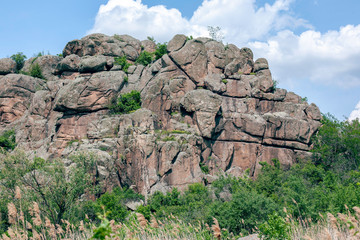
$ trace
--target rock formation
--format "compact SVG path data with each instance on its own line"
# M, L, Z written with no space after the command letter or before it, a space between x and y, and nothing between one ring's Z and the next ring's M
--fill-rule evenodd
M134 63L142 51L155 51L157 45L149 40L141 41L126 35L107 36L102 34L94 34L69 42L64 48L63 57L45 56L29 59L22 70L26 71L36 62L42 69L45 80L15 73L16 64L10 59L0 59L0 134L6 130L15 129L18 148L47 159L61 157L65 159L70 155L79 152L89 152L95 154L97 159L97 175L105 189L115 185L135 187L142 194L152 193L157 190L165 191L173 187L184 188L187 184L204 181L211 182L216 174L223 171L239 177L247 168L251 176L256 175L260 167L259 162L278 158L283 166L288 167L298 159L308 155L311 137L320 126L321 114L316 105L308 103L292 92L275 88L266 59L261 58L254 61L252 51L247 48L240 49L233 44L225 45L208 38L187 39L185 35L176 35L167 45L168 53L148 66L134 64L125 73L120 66L114 64L114 56L125 56L129 62ZM133 90L141 91L142 108L132 113L120 115L109 114L110 99Z

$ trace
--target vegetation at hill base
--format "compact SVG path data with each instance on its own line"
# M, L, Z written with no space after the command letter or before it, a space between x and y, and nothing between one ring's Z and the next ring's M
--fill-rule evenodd
M100 193L101 186L96 185L97 180L91 175L96 165L96 156L80 155L72 157L70 170L66 171L62 160L47 161L39 158L30 159L18 151L11 152L3 151L0 169L0 232L4 239L15 234L34 237L41 233L46 239L56 239L51 237L79 239L104 239L108 237L123 239L171 239L175 238L198 239L234 239L257 232L262 239L331 239L358 239L360 227L360 188L359 156L360 142L360 125L358 121L341 122L329 115L324 115L322 121L323 125L313 139L313 156L309 159L301 160L285 171L277 159L273 159L271 164L262 162L261 174L255 179L248 177L236 178L219 173L218 179L208 186L201 183L192 184L183 193L175 188L168 193L157 192L147 198L147 204L139 206L134 213L125 206L128 201L144 201L144 197L127 188L115 188L112 192ZM0 138L1 147L9 149L5 139L12 139L10 132ZM51 233L54 229L67 229L59 232ZM39 211L32 206L38 204ZM137 94L131 93L132 99ZM125 106L122 111L129 111ZM32 228L27 227L27 222ZM119 100L121 104L127 105Z

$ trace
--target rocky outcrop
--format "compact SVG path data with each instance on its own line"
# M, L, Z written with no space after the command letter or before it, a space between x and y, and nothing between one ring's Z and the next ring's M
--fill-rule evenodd
M169 190L173 187L183 188L191 183L204 181L209 184L220 171L239 176L248 169L251 176L256 176L261 166L259 162L278 158L283 167L288 167L300 158L308 156L311 145L310 139L320 126L321 113L315 104L309 104L293 92L275 88L267 60L262 58L254 61L252 51L247 48L240 49L231 44L225 45L208 38L189 39L183 35L177 35L168 43L167 54L147 66L133 64L142 51L155 52L156 44L149 40L140 41L127 35L108 36L101 34L92 34L81 39L69 42L63 52L63 58L48 55L30 59L26 62L23 71L29 71L32 64L38 63L46 80L14 73L15 65L8 59L0 59L0 126L0 132L15 128L18 147L44 158L66 157L81 152L93 153L97 159L97 177L105 190L117 185L130 186L143 194ZM133 90L141 92L142 108L130 114L116 115L109 113L109 105L112 99ZM125 73L120 66L114 64L114 57L125 56L131 65Z
M10 73L14 73L16 69L16 65L15 61L14 61L10 58L2 58L4 59L0 59L0 75L5 75Z

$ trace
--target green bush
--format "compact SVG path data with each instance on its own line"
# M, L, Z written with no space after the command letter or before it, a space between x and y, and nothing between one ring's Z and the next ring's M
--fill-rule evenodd
M128 69L132 64L127 61L126 56L121 56L123 57L115 57L114 60L115 60L114 64L119 65L122 67L122 72L123 70L126 74L128 71Z
M283 218L276 213L275 213L271 215L270 214L268 221L263 224L262 223L259 227L260 235L261 239L270 240L290 240L290 224L286 222Z
M19 73L22 68L23 68L25 61L26 57L27 58L22 52L19 52L15 54L10 57L10 58L16 62L16 73Z
M16 146L15 131L13 130L8 130L10 131L5 131L0 137L0 148L2 148L6 150L13 150Z
M156 60L160 59L163 55L167 54L167 44L165 43L162 44L158 43L156 47L156 51L154 52L155 56L155 60Z
M145 66L146 66L152 63L153 59L153 54L146 51L142 51L136 61L136 63L141 64Z
M141 200L145 199L141 195L136 193L131 189L126 189L128 188L122 189L118 187L111 192L107 192L102 195L94 202L88 202L86 206L86 211L90 219L95 220L97 213L103 212L102 208L104 208L107 215L108 219L113 220L117 222L122 222L125 220L129 213L125 205L126 201Z
M134 90L129 93L128 93L122 95L117 99L113 99L109 107L111 113L118 114L126 114L141 108L141 101L140 92Z
M235 192L231 197L232 199L228 202L217 201L213 203L210 207L210 212L209 216L213 216L218 219L221 227L227 227L229 231L238 234L242 232L244 233L248 233L253 231L257 225L263 223L267 220L267 216L275 212L279 211L280 206L271 199L262 194L260 194L253 190L247 190L243 188L243 189Z
M45 79L43 75L42 74L42 70L39 64L37 63L33 64L32 63L30 70L29 74L31 74L29 75L36 78Z

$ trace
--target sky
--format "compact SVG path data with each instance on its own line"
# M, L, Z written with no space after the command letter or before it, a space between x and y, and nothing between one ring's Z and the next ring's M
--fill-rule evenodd
M61 53L67 42L84 37L88 34L99 32L110 35L117 34L128 34L141 40L150 36L159 42L168 42L176 34L181 33L196 37L209 35L208 26L220 27L224 45L231 42L239 47L249 47L253 50L255 58L265 57L268 61L274 79L278 82L277 86L296 93L319 106L322 113L329 113L341 120L360 117L360 19L358 15L360 8L359 0L219 0L64 0L60 1L38 0L14 0L3 2L0 18L0 58L8 57L17 52L23 52L28 58L40 52L55 54Z

